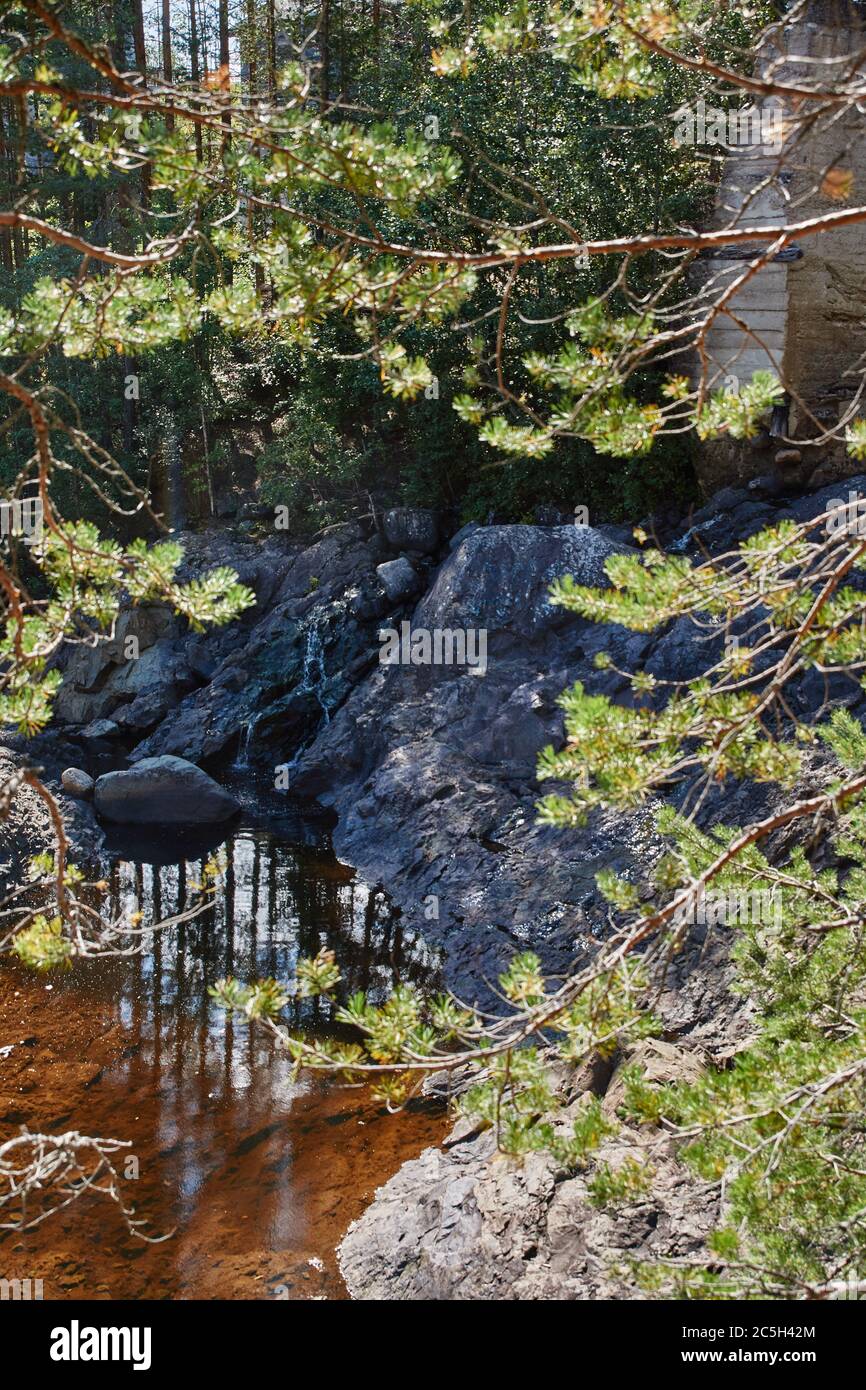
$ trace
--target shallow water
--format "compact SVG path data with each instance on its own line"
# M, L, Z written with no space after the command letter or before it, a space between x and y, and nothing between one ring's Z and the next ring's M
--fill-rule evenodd
M117 1211L106 1199L90 1198L31 1233L6 1235L0 1243L0 1275L43 1279L45 1298L345 1297L333 1250L346 1227L398 1165L444 1132L441 1112L425 1107L391 1117L365 1091L309 1076L293 1081L290 1061L266 1031L228 1019L208 996L208 986L221 977L291 979L298 956L332 946L344 972L343 996L361 988L379 999L398 981L434 984L438 962L419 933L396 918L383 896L355 880L327 849L295 846L259 827L237 829L224 845L225 871L213 908L201 918L155 934L149 951L131 959L88 962L46 985L16 968L12 998L21 1015L17 1031L37 1028L34 1048L60 1049L67 1028L71 1053L94 1062L84 1097L64 1111L55 1086L52 1097L29 1094L25 1073L20 1106L4 1120L130 1139L139 1172L123 1189L154 1234L177 1228L171 1241L147 1246L128 1234ZM111 907L144 912L144 924L182 908L202 858L155 864L179 852L169 839L160 844L130 849L111 874ZM305 1029L334 1033L331 1004L301 1000L289 1016ZM110 1062L100 1067L99 1043L80 1049L82 1019L113 1043ZM44 1022L28 995L39 990ZM17 1030L7 1013L3 1021L11 1039Z

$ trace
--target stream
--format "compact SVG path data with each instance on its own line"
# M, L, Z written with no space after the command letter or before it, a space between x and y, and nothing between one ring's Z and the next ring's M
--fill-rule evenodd
M68 1129L133 1141L124 1194L154 1234L176 1231L165 1243L146 1244L129 1234L113 1202L90 1196L31 1232L0 1237L0 1272L4 1277L43 1278L45 1298L345 1298L334 1250L346 1228L401 1163L444 1134L442 1110L420 1102L401 1116L388 1115L366 1090L308 1074L293 1080L290 1059L266 1030L227 1018L208 995L208 987L222 977L292 979L298 957L331 946L343 970L342 999L360 988L379 1001L401 980L434 987L439 961L419 932L393 912L384 895L359 881L300 819L284 828L241 821L219 847L224 867L212 908L200 917L153 934L145 951L131 958L81 962L64 975L32 977L15 966L3 1019L5 1043L18 1007L21 1020L19 1092L28 1093L25 1049L29 1047L53 1082L1 1118L51 1130ZM167 836L145 842L122 841L111 871L108 909L143 913L142 926L183 909L210 847L182 847ZM334 1035L333 1005L315 999L292 1002L284 1017L309 1031ZM63 1065L69 1067L68 1098L83 1084L83 1099L64 1110Z

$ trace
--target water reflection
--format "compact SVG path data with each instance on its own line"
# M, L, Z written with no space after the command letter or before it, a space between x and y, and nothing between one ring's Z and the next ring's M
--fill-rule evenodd
M228 840L220 856L222 868L213 907L200 917L153 936L152 950L137 958L136 977L118 980L129 1022L134 1018L135 1001L149 994L156 1020L179 1009L207 1027L220 1014L207 995L208 986L226 974L249 980L268 975L285 982L293 978L299 957L315 955L324 946L336 951L343 976L342 997L362 989L378 1002L401 980L426 985L438 966L438 955L429 949L420 933L393 914L384 895L360 882L328 854L279 842L264 829L240 830ZM203 880L204 858L169 864L123 860L114 867L107 909L113 915L142 913L144 925L174 915L196 900L195 885ZM286 1016L292 1024L315 1028L329 1025L334 1007L316 1000L304 1000L290 1006Z
M123 1026L123 1052L88 1091L86 1106L68 1117L70 1125L132 1140L141 1171L133 1197L157 1229L179 1228L172 1242L142 1248L105 1209L57 1219L23 1241L30 1262L50 1259L55 1298L69 1290L68 1271L83 1266L90 1297L260 1297L278 1288L288 1297L310 1296L310 1287L331 1297L340 1294L332 1248L346 1226L403 1158L439 1135L442 1121L426 1112L395 1118L384 1116L364 1089L339 1087L313 1076L292 1080L290 1060L266 1032L229 1019L208 995L208 987L221 977L292 979L299 955L314 955L323 945L334 949L343 972L342 998L359 989L380 1000L399 981L433 985L439 962L417 931L394 915L383 895L358 882L329 852L285 844L258 827L236 831L224 846L224 870L213 906L196 920L153 934L151 947L139 957L80 964L59 985L67 1008L96 1010L105 1027ZM202 857L161 864L132 854L113 867L107 912L143 912L142 926L183 909L202 873ZM306 999L290 1006L288 1019L305 1029L335 1032L332 1003Z

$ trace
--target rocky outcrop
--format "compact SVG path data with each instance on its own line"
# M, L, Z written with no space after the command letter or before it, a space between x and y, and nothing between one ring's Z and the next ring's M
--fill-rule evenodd
M339 816L333 835L336 852L372 882L381 882L412 921L446 949L445 980L459 994L474 997L494 979L513 953L532 944L552 970L566 969L592 938L605 930L606 910L594 877L604 865L625 872L646 870L657 850L652 804L628 815L599 815L580 833L537 825L536 755L548 742L560 746L564 733L559 694L579 679L591 690L630 699L624 678L594 669L594 655L604 648L621 671L644 667L674 680L694 677L721 651L724 635L701 632L688 619L647 635L577 620L549 603L549 585L556 576L568 572L584 583L604 583L604 560L621 547L591 528L478 527L448 556L411 618L411 630L485 630L488 638L485 676L467 666L377 665L295 763L291 790L316 798ZM804 519L823 510L828 494L774 502L732 490L677 532L677 547L690 552L700 546L725 549L741 536L786 514ZM767 789L734 786L715 797L711 810L742 820L766 805Z
M602 645L622 670L641 665L670 679L688 679L707 667L723 641L681 621L646 637L564 618L547 603L547 585L563 565L583 583L601 582L604 557L614 548L596 533L485 527L462 542L412 616L412 626L487 625L490 633L487 675L389 667L375 672L298 762L298 782L339 811L334 839L339 854L379 880L446 950L445 977L456 993L476 999L514 951L532 946L550 969L565 968L604 931L604 912L593 877L602 864L645 874L658 852L650 808L632 816L597 817L585 831L557 832L534 825L534 763L539 746L563 738L556 695L575 678L627 700L627 688L616 675L594 672L591 659ZM626 1261L705 1257L705 1238L718 1220L717 1196L683 1167L667 1135L624 1125L597 1155L615 1167L627 1156L655 1171L649 1196L611 1211L598 1211L587 1198L587 1174L563 1174L541 1155L517 1165L495 1155L490 1135L467 1135L404 1166L347 1234L340 1249L342 1271L355 1298L422 1299L639 1298ZM657 1004L664 1035L631 1059L643 1063L651 1080L693 1079L707 1060L723 1065L754 1032L752 1005L733 993L727 941L695 928L687 950L676 958ZM724 550L756 529L788 515L806 521L826 509L830 492L789 500L747 489L727 492L674 533L678 550ZM767 812L777 791L735 783L709 799L704 814L735 824ZM591 1088L613 1116L622 1098L620 1057L615 1068L583 1080L562 1117L565 1124ZM823 696L805 684L791 696L803 709L815 708ZM856 704L863 693L850 682L832 697ZM807 769L801 791L810 789L819 771Z
M126 824L153 825L189 825L218 823L230 819L240 809L237 800L200 768L182 758L167 755L143 759L133 768L104 774L95 783L94 800L97 813L106 820Z
M629 1299L642 1297L628 1263L707 1258L706 1237L719 1223L719 1190L698 1180L681 1162L670 1136L650 1126L638 1129L624 1123L595 1156L615 1169L628 1158L653 1171L648 1194L623 1205L600 1209L591 1202L586 1184L592 1172L565 1173L543 1154L532 1154L522 1164L497 1154L491 1134L456 1128L442 1149L427 1149L379 1190L367 1211L348 1230L339 1250L342 1273L353 1298L400 1300L504 1300ZM590 1094L602 1097L602 1111L614 1119L623 1098L623 1069L637 1063L650 1084L695 1080L708 1063L723 1066L748 1043L755 1030L753 1004L734 993L727 943L719 933L695 927L685 951L675 961L654 1004L664 1035L635 1044L608 1063L594 1062L564 1082L566 1103L556 1122L564 1134Z
M68 730L76 729L86 746L103 739L137 742L157 726L194 690L211 681L226 656L239 646L239 634L248 635L271 605L275 594L298 549L277 536L263 546L224 532L181 537L186 556L178 577L186 580L218 565L229 565L256 594L256 606L230 627L205 634L192 633L165 605L145 604L122 606L109 641L94 633L92 640L64 648L58 662L65 678L56 701L56 718Z
M135 748L132 759L174 752L199 762L244 745L247 760L263 759L273 767L294 754L336 710L361 675L373 662L378 645L375 639L376 620L394 608L374 570L387 553L376 536L367 539L359 526L344 526L290 558L257 620L239 627L202 687L185 698L157 730Z
M571 574L587 584L604 581L604 560L618 548L595 531L570 527L478 527L443 561L431 588L410 617L412 631L486 633L486 668L452 665L377 664L295 764L290 789L338 811L334 848L369 881L382 882L407 915L437 941L447 942L446 976L452 988L473 994L494 978L509 955L532 941L557 968L567 966L583 935L602 922L593 875L606 861L627 868L633 849L650 835L648 815L637 815L628 833L603 818L576 851L574 836L535 824L535 762L540 748L563 737L557 697L588 666L603 637L588 624L577 623L549 603L549 585L559 575ZM637 659L648 643L622 631L613 640L622 663Z
M439 526L435 515L427 509L396 508L385 512L382 523L383 530L386 540L393 548L431 555L436 552L439 542Z
M442 1150L428 1149L416 1160L408 1163L378 1193L370 1209L350 1227L340 1247L340 1267L353 1298L369 1300L548 1300L625 1299L635 1297L635 1286L625 1267L628 1260L700 1257L705 1251L705 1240L718 1218L718 1190L692 1181L677 1160L670 1140L659 1140L645 1160L653 1164L652 1196L615 1213L595 1208L589 1199L585 1173L564 1177L545 1154L530 1154L521 1164L498 1156L490 1133ZM598 1158L615 1168L635 1151L636 1132L626 1129L599 1149Z
M536 758L543 745L563 743L560 693L578 679L593 691L630 699L630 685L616 670L596 670L593 658L604 649L620 671L642 666L669 679L689 679L720 653L724 633L682 621L646 635L577 620L549 602L550 581L568 573L584 584L605 583L604 562L631 540L627 529L519 525L464 528L435 569L430 555L409 551L423 594L412 610L390 598L375 571L393 557L386 539L347 526L304 549L264 547L275 572L262 578L258 610L225 632L194 639L180 633L182 659L197 683L131 753L134 770L150 758L177 753L193 761L237 755L269 774L282 765L292 795L315 798L335 814L334 849L369 882L382 884L413 926L444 951L443 979L459 996L483 1000L513 952L533 948L550 971L566 971L607 931L607 907L598 894L594 875L605 866L640 877L659 855L651 804L629 815L598 815L580 832L537 825ZM717 1214L705 1191L684 1171L664 1135L625 1127L601 1154L614 1162L626 1153L656 1168L652 1196L613 1214L597 1212L587 1200L586 1174L564 1175L536 1156L519 1169L493 1156L487 1135L466 1135L402 1168L345 1238L341 1262L355 1297L572 1298L635 1296L634 1287L613 1271L611 1256L696 1255ZM658 1007L664 1029L658 1052L645 1058L660 1080L730 1056L747 1041L753 1024L749 1003L732 994L725 941L696 927L689 947L674 959ZM759 480L748 487L725 489L694 515L671 522L665 538L678 553L721 552L759 528L788 516L803 522L825 510L834 488L806 497L787 496L776 480ZM429 638L484 640L484 661L413 662L410 648L387 665L381 659L380 629L402 625ZM746 784L719 789L705 805L705 814L735 824L764 813L772 803L773 789ZM573 1087L566 1109L579 1107L588 1086L616 1111L619 1058ZM73 731L83 746L123 744L118 705L110 705L95 724ZM789 692L793 709L814 710L824 697L823 682L806 678ZM853 703L863 695L855 685L830 695ZM231 564L232 540L219 556Z
M546 1154L531 1154L521 1163L497 1154L490 1132L462 1134L459 1124L442 1149L429 1149L407 1164L377 1192L372 1205L348 1230L339 1250L342 1271L351 1295L356 1299L443 1300L629 1299L641 1296L627 1262L706 1257L706 1238L719 1219L718 1189L699 1182L681 1162L670 1136L658 1130L621 1124L617 1134L602 1144L593 1160L616 1168L628 1158L653 1171L648 1194L618 1207L599 1209L591 1202L586 1184L592 1172L563 1173ZM698 931L670 976L657 1004L665 1038L642 1041L608 1064L597 1061L564 1081L566 1103L556 1119L557 1129L565 1135L590 1094L601 1096L604 1113L614 1119L623 1097L623 1066L640 1064L650 1085L695 1080L708 1062L723 1064L746 1043L754 1030L752 1005L730 993L732 974L725 943L718 936Z

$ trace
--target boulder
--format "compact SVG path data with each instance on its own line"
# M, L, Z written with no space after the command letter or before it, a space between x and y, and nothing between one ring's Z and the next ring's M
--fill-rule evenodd
M391 602L399 602L417 593L420 587L419 578L409 561L403 557L377 565L376 572Z
M398 550L408 549L426 554L433 554L439 546L439 528L435 514L427 509L397 508L385 512L382 521L385 537L389 545Z
M84 799L92 797L94 786L94 779L86 772L80 768L71 767L64 770L61 775L61 784L63 788L69 795Z
M590 527L561 526L542 529L526 524L477 528L444 562L433 586L420 605L414 619L415 626L429 628L484 628L492 632L507 632L522 645L527 638L536 638L544 631L573 624L563 609L550 605L550 585L556 579L569 574L580 584L606 585L604 561L622 549Z
M96 810L104 819L129 824L201 824L222 822L233 816L239 808L237 801L200 768L180 757L164 755L143 759L132 769L107 773L96 780L94 795Z
M478 523L474 522L470 522L463 526L453 535L449 541L449 549L453 551L459 548L466 539L475 532L480 529Z
M130 689L130 682L153 679L155 662L148 653L158 642L162 649L171 650L179 628L169 609L162 605L142 604L119 611L112 637L98 639L95 633L92 643L74 644L62 650L58 663L63 672L64 680L55 702L55 715L61 722L83 724L110 717L119 701L139 693L139 689ZM130 657L134 653L148 659L141 674L131 674L140 663Z
M760 475L749 482L748 487L749 494L768 499L776 499L784 493L784 484L780 476L777 472Z

